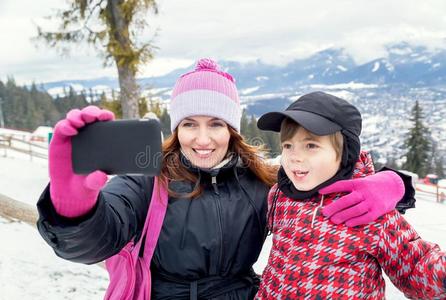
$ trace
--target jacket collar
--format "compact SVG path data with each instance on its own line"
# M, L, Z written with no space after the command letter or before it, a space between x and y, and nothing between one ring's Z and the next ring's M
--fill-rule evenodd
M208 169L206 168L200 168L193 165L184 154L180 150L180 161L187 169L193 173L198 174L206 174L212 177L229 172L233 173L233 169L237 166L239 159L238 155L233 155L225 159L219 164L216 167Z

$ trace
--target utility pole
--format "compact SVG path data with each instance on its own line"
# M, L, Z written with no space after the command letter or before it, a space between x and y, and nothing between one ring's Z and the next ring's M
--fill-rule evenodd
M3 113L2 106L3 100L0 96L0 128L1 128L5 127L4 122Z

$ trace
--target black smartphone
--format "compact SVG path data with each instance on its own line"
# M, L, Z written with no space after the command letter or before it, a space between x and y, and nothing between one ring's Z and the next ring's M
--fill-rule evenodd
M72 138L72 165L74 173L79 174L88 174L96 170L101 170L108 174L143 174L153 176L159 175L161 168L162 155L161 146L161 127L159 121L152 119L142 119L140 120L122 120L98 122L87 125L79 130L79 133Z

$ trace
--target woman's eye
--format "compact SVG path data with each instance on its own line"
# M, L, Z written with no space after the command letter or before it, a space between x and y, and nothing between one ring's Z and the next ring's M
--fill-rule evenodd
M224 127L224 124L221 122L213 122L212 124L211 122L211 127Z
M181 125L184 127L193 127L194 125L195 124L190 122L186 122Z
M282 147L284 149L291 149L291 144L283 144Z

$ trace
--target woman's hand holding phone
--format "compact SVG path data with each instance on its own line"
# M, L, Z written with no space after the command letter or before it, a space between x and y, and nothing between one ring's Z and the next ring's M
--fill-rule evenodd
M114 120L114 114L110 111L101 109L95 106L89 106L81 110L74 109L67 113L66 118L60 121L56 124L54 132L49 148L49 165L50 187L51 200L58 214L67 217L74 218L85 214L91 210L96 203L100 189L104 186L107 181L107 174L99 170L97 170L87 175L78 175L73 172L72 163L72 137L78 134L79 129L88 124L100 121L107 121Z

